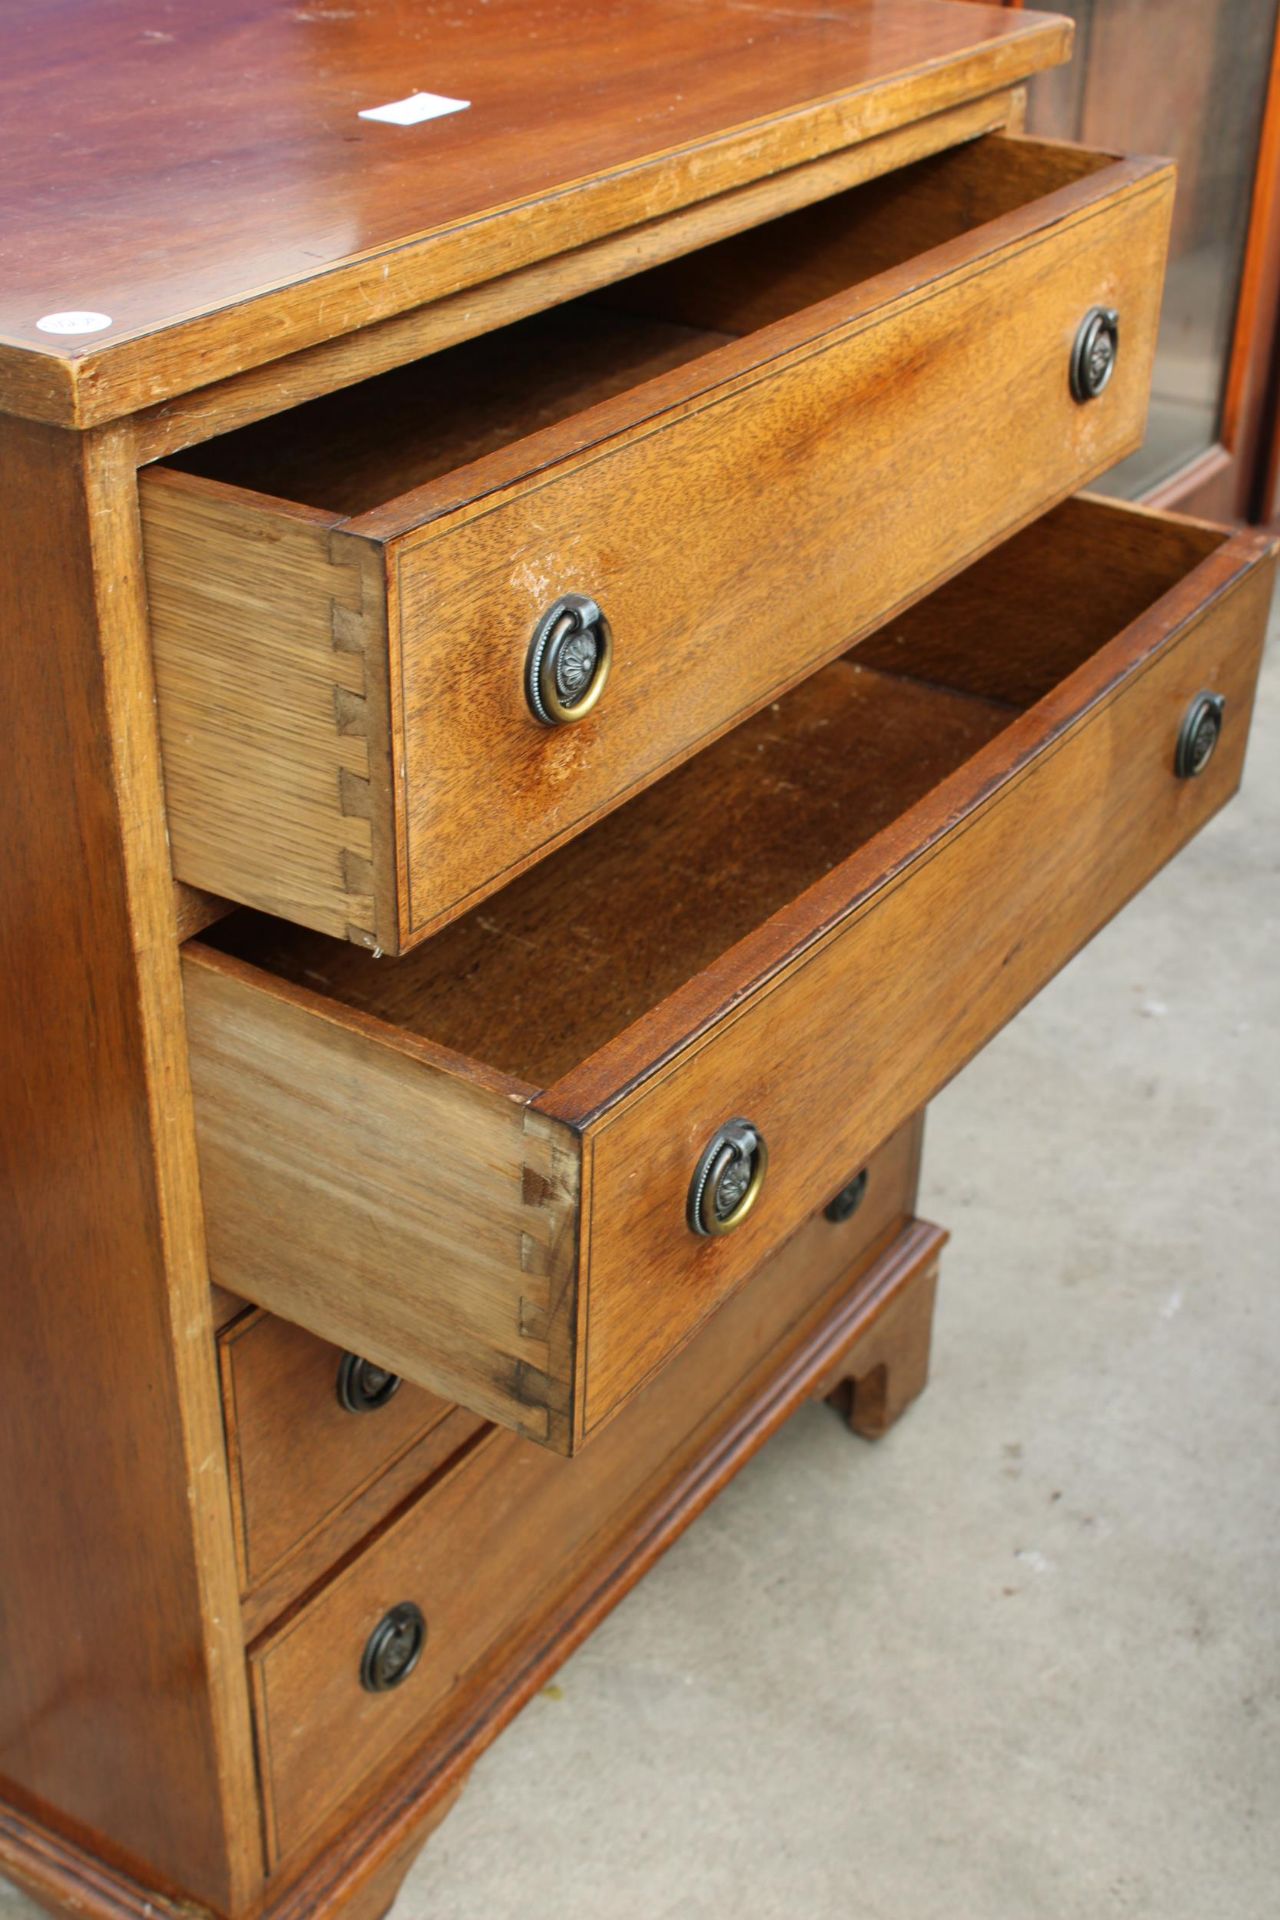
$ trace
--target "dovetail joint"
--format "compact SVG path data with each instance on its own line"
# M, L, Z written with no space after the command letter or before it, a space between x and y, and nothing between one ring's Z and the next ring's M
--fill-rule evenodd
M339 683L333 688L335 717L338 732L340 736L361 736L367 733L367 696Z
M363 655L365 647L364 618L362 609L344 606L335 600L332 604L332 633L334 650L342 653Z
M369 779L345 767L338 770L339 811L347 818L372 819L372 787Z

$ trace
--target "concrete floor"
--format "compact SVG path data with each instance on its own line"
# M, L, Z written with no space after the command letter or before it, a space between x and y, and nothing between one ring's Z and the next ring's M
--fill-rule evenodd
M879 1447L852 1440L826 1408L807 1408L746 1470L495 1746L405 1886L394 1920L939 1920L1268 1920L1280 1910L1280 697L1280 642L1265 680L1243 796L935 1103L921 1210L950 1227L929 1393ZM28 1920L35 1910L0 1890L2 1920Z

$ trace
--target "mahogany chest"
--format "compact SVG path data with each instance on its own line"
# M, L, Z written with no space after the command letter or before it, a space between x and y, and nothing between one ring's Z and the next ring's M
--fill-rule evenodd
M824 1395L861 1435L881 1434L925 1384L941 1231L915 1216L924 1108L935 1093L1231 796L1240 781L1273 567L1266 538L1092 498L1088 485L1142 442L1175 181L1168 163L1028 138L1025 83L1070 54L1069 22L953 0L589 0L302 10L263 0L236 7L61 4L9 10L0 311L0 657L15 824L0 947L4 1205L0 1212L0 1867L56 1912L377 1920L484 1745L800 1402Z

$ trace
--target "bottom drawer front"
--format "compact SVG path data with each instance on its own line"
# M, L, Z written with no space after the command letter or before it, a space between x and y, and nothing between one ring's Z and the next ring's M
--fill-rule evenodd
M701 1336L584 1457L568 1462L494 1429L361 1557L251 1654L272 1858L284 1858L362 1786L372 1782L405 1743L426 1739L457 1706L459 1682L494 1645L533 1635L574 1575L602 1555L630 1511L651 1498L664 1481L664 1464L698 1428L735 1401L735 1389L766 1361L782 1362L792 1329L800 1330L899 1234L912 1214L919 1154L920 1122L911 1121L870 1162L865 1193L854 1214L836 1223L819 1214L768 1262ZM406 1603L421 1609L426 1642L414 1671L394 1690L371 1694L361 1683L361 1657L385 1616Z
M1106 649L1086 670L1097 677L1099 698L1088 702L1073 675L992 745L1007 767L1019 730L1063 728L1030 750L1023 769L949 820L943 786L931 828L907 814L901 824L905 868L866 878L867 900L730 1013L591 1129L591 1211L585 1430L598 1427L668 1354L683 1316L699 1320L786 1226L815 1184L831 1184L907 1113L927 1101L1232 796L1241 777L1271 585L1268 566L1240 577L1174 640L1154 632L1150 651L1117 676ZM746 1114L769 1143L768 1177L750 1220L728 1238L698 1240L679 1229L699 1151L727 1115ZM1222 738L1198 778L1177 777L1175 754L1183 719L1206 688L1224 697ZM848 872L831 876L833 916L851 889ZM768 968L763 938L743 969ZM981 781L982 754L957 777Z

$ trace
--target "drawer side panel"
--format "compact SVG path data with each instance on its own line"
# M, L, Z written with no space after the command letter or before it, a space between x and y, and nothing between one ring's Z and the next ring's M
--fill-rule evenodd
M569 1129L528 1109L518 1098L462 1080L220 965L188 950L183 971L211 1275L219 1284L328 1340L545 1444L566 1447L576 1299L577 1143Z
M369 947L396 945L385 595L380 552L334 531L332 516L279 503L183 474L159 469L141 476L140 493L171 856L177 879Z

